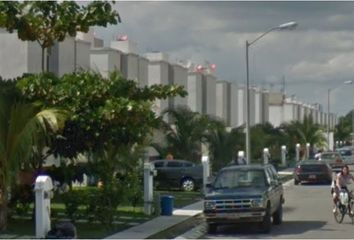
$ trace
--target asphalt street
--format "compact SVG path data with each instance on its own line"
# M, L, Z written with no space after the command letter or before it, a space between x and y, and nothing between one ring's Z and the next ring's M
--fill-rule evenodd
M257 226L250 224L241 224L229 226L220 226L216 234L210 235L206 234L202 238L258 238L265 239L263 238L282 239L286 238L301 239L337 239L354 238L354 225L349 217L345 216L342 224L338 224L335 220L332 211L332 201L330 193L330 185L322 185L306 184L295 186L292 181L284 187L285 197L283 224L276 226L274 224L270 234L261 234L257 233ZM354 188L354 184L351 184L350 188Z

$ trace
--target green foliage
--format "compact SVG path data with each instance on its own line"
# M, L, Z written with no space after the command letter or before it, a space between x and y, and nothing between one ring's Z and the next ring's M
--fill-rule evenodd
M116 215L116 208L123 203L129 203L135 208L138 204L142 203L143 196L142 169L138 162L142 157L144 148L141 146L116 148L112 145L108 145L105 150L92 152L89 157L89 169L88 174L98 177L102 183L102 187L94 194L91 194L88 199L87 208L87 213L89 217L91 212L93 216L88 218L92 219L96 219L101 222L104 226L111 226Z
M66 122L62 137L57 138L55 152L62 156L71 158L76 156L77 153L87 151L94 147L97 149L104 149L107 145L111 144L118 147L123 145L128 146L143 143L148 135L152 132L152 127L157 126L158 119L154 112L151 110L152 102L157 99L171 97L179 95L184 96L186 93L181 86L170 85L166 86L162 85L154 85L150 87L139 88L136 82L124 79L118 72L113 72L107 79L96 73L88 72L81 72L63 75L60 79L51 74L42 74L29 76L22 79L18 85L22 92L29 100L42 102L45 106L52 107L61 107L71 112L70 119Z
M65 41L66 36L75 37L78 31L88 33L90 26L107 26L107 24L116 24L121 21L118 13L114 10L109 2L105 1L94 1L87 4L79 4L74 1L65 1L61 2L55 1L23 1L19 2L15 1L5 1L0 3L0 27L5 29L11 33L17 30L18 37L24 41L37 41L42 49L42 68L44 71L44 49L52 47L57 42Z
M160 122L160 128L164 136L165 136L166 144L156 142L151 145L160 153L161 157L165 157L169 152L173 155L175 159L184 159L189 160L195 162L199 162L201 154L201 145L210 122L208 116L203 115L196 112L192 112L189 108L183 107L179 107L175 109L167 109L162 113L171 120L169 124L163 121Z
M118 186L118 184L115 184L115 187L105 187L98 189L96 188L92 189L72 190L61 195L61 199L62 198L65 205L65 211L67 216L74 222L80 218L85 217L91 222L95 220L101 222L104 226L113 224L114 218L116 214L116 210L118 206L122 201L124 195L123 192L123 187Z
M143 203L143 195L144 191L143 186L144 186L143 179L143 171L141 168L137 168L132 171L129 171L125 180L127 190L126 192L128 201L134 209L139 205Z
M30 204L34 202L34 195L32 187L29 185L15 185L11 190L11 198L9 204L10 209L11 207L11 212L21 216L23 216L27 215L30 209Z
M347 115L340 117L335 129L335 141L344 141L348 144L350 143L351 139L351 134L353 130L352 127L353 129L353 113L354 109L347 114Z
M263 149L268 148L270 152L271 157L280 159L280 151L281 145L285 145L284 135L279 128L274 128L269 122L264 124L258 124L252 127L251 128L251 135L252 157L253 160L259 160L260 163L263 162Z
M209 150L210 160L212 164L212 170L216 172L230 163L237 155L237 151L244 149L244 136L242 128L234 128L229 131L227 130L225 124L221 122L215 124L211 124L206 135L206 141L209 146Z
M0 92L0 179L0 188L2 192L0 195L0 214L6 215L7 207L7 193L9 187L13 186L16 181L18 172L21 166L29 160L33 149L32 146L36 146L38 142L50 133L56 133L60 132L65 116L65 112L55 109L43 109L41 106L23 101L14 87L13 83L2 83L1 85L6 86ZM6 228L6 222L0 221L0 229ZM5 219L1 215L0 219Z
M98 220L99 221L105 226L111 227L113 223L114 219L116 215L116 211L115 210L117 209L118 205L122 203L122 198L125 197L124 193L125 187L121 185L117 184L114 184L114 186L107 187L103 187L103 189L95 196L96 200L96 208L94 209L94 213Z
M65 205L65 212L68 217L74 222L78 219L80 218L79 206L82 204L87 202L87 193L84 191L78 191L72 190L62 194L62 198Z
M326 145L326 141L322 127L318 124L313 122L313 118L310 116L305 116L303 122L297 121L293 121L289 123L285 123L280 126L280 130L284 133L285 137L284 137L286 145L289 147L289 151L295 152L295 145L299 142L303 148L301 152L305 152L306 143L310 143L311 146L318 148L322 148Z

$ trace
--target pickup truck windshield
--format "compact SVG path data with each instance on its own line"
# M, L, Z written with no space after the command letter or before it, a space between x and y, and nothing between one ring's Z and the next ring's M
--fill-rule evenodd
M266 185L266 179L265 174L263 170L227 170L220 173L220 174L215 181L214 185L214 189L226 189L230 188L253 187L265 187Z

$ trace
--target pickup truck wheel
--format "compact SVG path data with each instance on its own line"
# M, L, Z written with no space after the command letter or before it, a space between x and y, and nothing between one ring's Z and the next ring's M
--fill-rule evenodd
M272 225L270 209L271 209L269 204L267 207L266 213L264 217L262 222L260 224L260 232L263 233L269 233L271 230Z
M282 223L283 211L282 205L281 202L277 210L273 215L273 223L274 225L278 225Z
M211 224L210 222L207 226L207 230L208 234L212 234L216 233L217 229L217 225L215 224Z
M192 191L195 189L195 183L193 179L189 178L186 178L182 180L181 185L182 190L185 191L191 192Z

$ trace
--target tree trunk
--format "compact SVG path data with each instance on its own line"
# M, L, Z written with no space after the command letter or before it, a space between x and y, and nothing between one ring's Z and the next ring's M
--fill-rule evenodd
M7 227L7 211L8 213L7 205L8 201L7 200L8 192L6 186L3 185L5 184L1 184L0 187L0 231L5 230Z
M45 70L45 63L44 65L45 59L45 48L43 47L41 47L42 51L42 64L41 62L42 66L42 74Z

